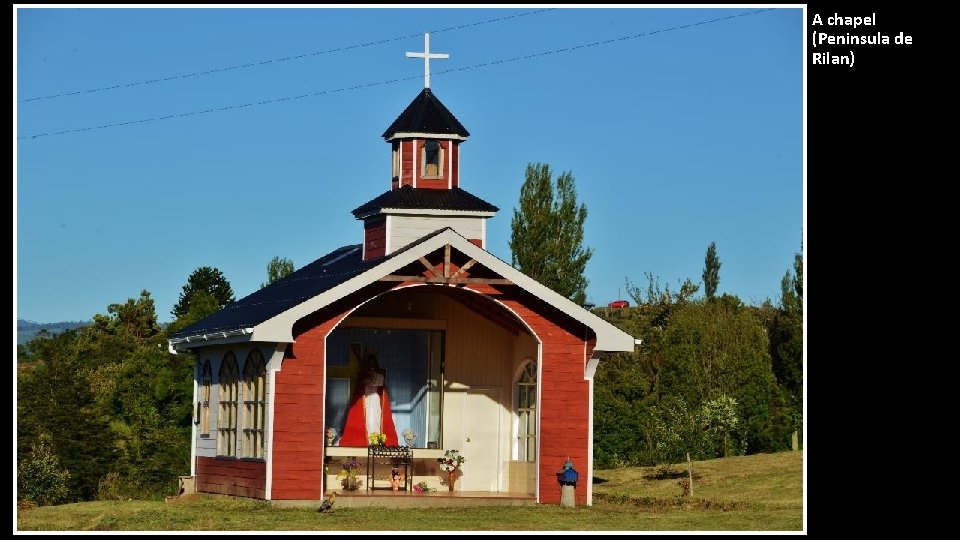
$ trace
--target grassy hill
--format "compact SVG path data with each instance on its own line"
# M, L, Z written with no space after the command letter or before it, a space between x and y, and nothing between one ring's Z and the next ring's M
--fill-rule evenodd
M17 319L17 344L23 344L30 340L42 329L46 330L52 334L56 334L69 329L79 328L87 325L90 322L78 321L70 321L50 323L38 323L22 319Z
M102 501L17 510L17 530L332 530L396 531L473 530L527 531L532 530L603 530L626 531L692 530L803 530L802 452L786 452L694 462L694 496L681 497L677 478L653 479L654 468L630 468L596 471L595 503L592 507L562 508L556 505L509 507L382 509L338 508L320 515L312 509L279 509L266 502L202 495L165 502L161 501Z

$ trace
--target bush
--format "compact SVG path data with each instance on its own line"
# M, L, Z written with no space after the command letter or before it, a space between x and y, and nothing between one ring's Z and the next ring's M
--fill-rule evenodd
M701 421L710 441L710 451L714 454L708 457L724 457L743 454L745 444L741 432L741 424L738 414L738 404L735 398L722 394L717 397L706 401L701 407Z
M705 450L709 445L709 440L703 429L700 414L695 410L691 410L684 399L679 397L666 397L654 410L654 425L655 441L653 450L655 458L655 462L663 468L663 474L668 475L673 464L685 461L687 452L691 455L691 459L700 459L706 456L713 457Z
M97 500L122 500L125 498L123 492L123 485L121 481L119 473L112 471L104 476L99 482L98 486L97 495Z
M46 437L40 439L38 444L33 446L29 455L17 467L18 497L40 505L51 505L66 502L69 496L69 491L67 486L70 476L69 472L60 468L59 458L48 448Z

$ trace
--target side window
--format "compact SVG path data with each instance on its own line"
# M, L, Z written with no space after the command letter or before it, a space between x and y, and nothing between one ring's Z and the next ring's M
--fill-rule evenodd
M212 370L209 360L205 360L203 364L201 372L201 382L200 386L198 407L199 411L199 428L201 437L209 437L210 427L210 406L212 383Z
M266 402L265 395L266 372L263 357L259 351L254 350L249 355L246 361L243 378L243 434L242 457L264 459L264 431Z
M228 352L223 359L219 373L219 397L217 455L234 457L238 454L236 446L238 417L237 413L239 392L238 373L236 358L232 352Z
M536 363L531 361L526 363L522 368L516 384L515 403L517 418L517 460L524 461L536 461L536 439L537 367Z

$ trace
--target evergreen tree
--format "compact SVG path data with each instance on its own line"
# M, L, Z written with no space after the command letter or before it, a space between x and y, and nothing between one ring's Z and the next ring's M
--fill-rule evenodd
M205 291L214 297L218 310L234 301L234 294L230 285L223 274L219 269L204 266L196 269L189 277L179 297L177 304L173 307L172 314L175 318L180 318L189 312L193 295L200 291Z
M97 404L96 391L88 378L92 365L76 354L82 339L80 334L89 330L81 329L36 338L28 344L36 367L18 373L17 396L17 419L18 451L20 460L27 459L28 452L42 440L49 441L49 449L69 476L63 477L70 500L90 500L95 496L99 479L109 471L116 452L108 418Z
M268 278L266 283L261 283L260 288L263 288L293 273L295 269L293 261L288 258L282 258L278 256L274 256L269 262L267 266L267 272Z
M721 264L717 256L715 243L711 242L707 249L704 264L704 268L702 276L704 284L704 290L707 298L710 299L714 298L719 281L719 271Z
M527 164L525 181L521 188L519 209L514 209L510 244L513 266L527 275L581 305L586 299L585 290L588 282L584 275L586 265L592 255L592 249L583 247L583 228L587 213L585 205L577 203L575 181L570 171L560 174L554 187L549 164Z

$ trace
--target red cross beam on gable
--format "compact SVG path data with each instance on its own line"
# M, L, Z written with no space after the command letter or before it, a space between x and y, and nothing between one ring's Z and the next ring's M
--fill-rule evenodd
M434 263L427 257L439 255L436 251L432 254L419 258L418 261L424 269L418 274L413 274L418 269L407 267L399 271L403 272L405 269L408 273L386 275L379 281L396 282L420 282L450 285L468 284L513 285L512 281L503 278L483 277L472 277L469 270L478 262L474 259L470 258L460 266L452 259L451 254L452 249L450 244L446 244L443 249L442 260Z

